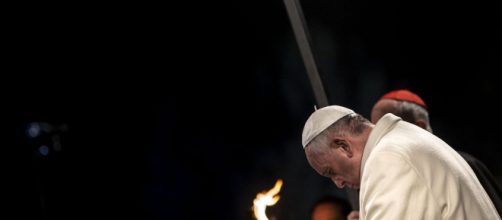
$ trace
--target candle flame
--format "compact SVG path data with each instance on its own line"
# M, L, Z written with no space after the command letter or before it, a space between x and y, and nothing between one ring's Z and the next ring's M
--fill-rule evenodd
M267 206L270 206L275 205L278 201L280 197L281 196L277 195L280 191L283 184L283 182L280 178L276 182L274 187L268 191L265 191L261 193L258 193L256 198L254 199L253 204L254 204L253 209L254 214L257 220L269 220L267 216L265 211Z

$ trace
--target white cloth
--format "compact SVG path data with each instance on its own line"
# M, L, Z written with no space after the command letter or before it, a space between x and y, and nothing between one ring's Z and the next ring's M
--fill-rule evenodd
M360 219L366 220L383 219L388 220L418 219L422 220L443 219L468 219L473 220L500 219L496 209L470 167L462 157L447 144L437 137L423 129L402 120L398 117L389 113L380 119L372 130L365 147L361 167L360 208Z

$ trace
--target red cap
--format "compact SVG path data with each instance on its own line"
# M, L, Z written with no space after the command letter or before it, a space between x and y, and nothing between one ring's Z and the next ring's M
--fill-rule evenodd
M419 105L425 108L427 108L426 104L425 103L419 96L412 92L408 90L404 89L400 90L395 90L388 93L382 96L380 99L392 99L402 101L406 101L414 103Z

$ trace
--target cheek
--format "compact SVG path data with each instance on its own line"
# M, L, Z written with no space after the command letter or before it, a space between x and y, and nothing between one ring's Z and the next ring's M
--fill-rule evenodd
M342 159L340 162L338 167L337 168L339 169L339 173L344 175L342 176L346 176L351 174L350 173L354 170L351 169L353 169L350 163L348 162L350 161L344 160Z

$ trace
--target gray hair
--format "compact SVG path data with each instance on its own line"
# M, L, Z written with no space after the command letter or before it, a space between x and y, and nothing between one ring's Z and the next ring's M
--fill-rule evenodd
M423 107L417 104L410 102L398 100L398 111L400 111L396 114L398 115L405 121L411 122L413 123L420 119L424 120L426 123L426 130L427 130L432 133L432 129L430 125L429 116L428 111Z
M331 125L327 128L311 141L309 145L322 146L326 146L327 140L331 135L336 134L344 136L349 135L360 135L366 128L370 127L371 123L369 120L358 114L353 113L343 117Z

